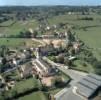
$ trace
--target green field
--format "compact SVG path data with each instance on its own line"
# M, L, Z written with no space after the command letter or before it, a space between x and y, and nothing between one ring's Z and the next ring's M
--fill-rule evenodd
M33 29L36 28L38 26L38 22L36 20L33 19L33 20L28 20L28 21L15 21L15 23L14 24L12 24L14 21L11 21L11 20L10 21L6 21L6 22L0 24L0 26L3 26L3 27L0 27L0 33L2 33L2 34L7 34L7 35L16 35L19 34L19 32L24 31L24 30L27 30L27 29L32 28ZM12 25L11 24L12 24Z
M16 85L14 89L16 89L18 94L19 93L20 93L24 91L29 89L29 90L37 86L38 85L38 81L37 80L33 78L29 78L29 79L21 81L16 83Z
M20 38L0 38L0 46L4 45L12 48L18 48L22 47L20 48L27 47L31 47L31 46L35 47L41 43L34 41L30 39L26 39L22 38L24 39Z
M72 69L77 70L81 70L81 71L94 73L94 69L93 68L90 64L86 63L85 62L80 60L75 60L77 61L74 61L75 68L73 65ZM83 64L84 62L86 65L85 67Z
M34 93L33 93L29 95L27 95L17 100L48 100L44 94L43 92L39 91Z
M101 27L95 27L97 28L93 27L95 28L90 28L86 31L80 30L76 30L76 32L82 41L83 40L86 44L87 45L92 48L91 50L98 59L101 60L101 32L100 34L101 30Z

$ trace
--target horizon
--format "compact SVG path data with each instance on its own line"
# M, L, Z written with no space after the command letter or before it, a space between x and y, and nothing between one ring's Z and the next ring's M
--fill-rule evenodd
M54 0L33 0L35 1L31 0L11 0L13 1L9 0L0 0L0 6L59 6L57 5L64 6L100 6L101 4L101 0L95 0L97 1L93 0L81 0L83 1L79 0L67 0L69 1L65 0L61 0L63 1L57 0L52 1Z

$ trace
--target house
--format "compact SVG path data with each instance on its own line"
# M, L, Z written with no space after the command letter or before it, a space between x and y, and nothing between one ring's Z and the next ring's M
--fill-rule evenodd
M80 49L80 43L75 42L73 45L73 49L74 47L76 54Z
M50 52L54 51L54 47L51 43L50 45L42 46L41 46L37 48L36 49L36 54L38 55L39 54L41 56L45 56Z
M5 89L5 81L1 75L0 76L0 92L4 91Z
M46 35L42 35L42 38L48 38L49 39L54 38L54 35L50 35L52 34L48 35L50 34Z
M50 26L48 26L44 29L46 30L47 30L47 31L51 29Z
M0 65L2 62L2 57L0 57Z
M77 83L73 88L73 93L77 94L77 95L81 96L86 99L88 99L92 98L101 87L101 76L94 74L89 74L86 76Z
M70 56L67 58L71 61L76 59L78 57L74 56Z

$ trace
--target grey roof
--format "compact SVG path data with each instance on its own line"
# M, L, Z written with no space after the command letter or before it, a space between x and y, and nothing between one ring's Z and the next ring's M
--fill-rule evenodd
M78 87L77 92L79 94L87 98L89 98L95 91L79 83L76 85Z
M32 68L32 66L28 65L30 66L26 65L25 64L25 68L23 73L24 75L28 75L31 74Z
M101 77L101 76L99 76L94 74L90 74L88 75L84 78L79 81L76 85L77 89L77 93L87 98L91 97L95 92L101 85L101 79L100 81Z
M100 81L101 81L101 76L91 73L91 74L88 75L88 76Z
M89 88L92 89L96 89L98 86L86 80L82 79L79 83L80 84L84 85L84 86Z
M98 86L101 86L101 81L99 81L94 78L88 76L84 78L85 80L89 81L89 82L94 84Z

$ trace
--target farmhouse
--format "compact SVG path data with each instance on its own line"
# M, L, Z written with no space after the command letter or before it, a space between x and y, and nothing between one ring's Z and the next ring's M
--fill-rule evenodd
M93 74L90 74L88 75L84 78L82 79L74 86L73 91L74 93L78 94L78 95L83 97L87 99L91 98L95 95L93 94L97 94L96 93L101 87L101 77L97 75Z

